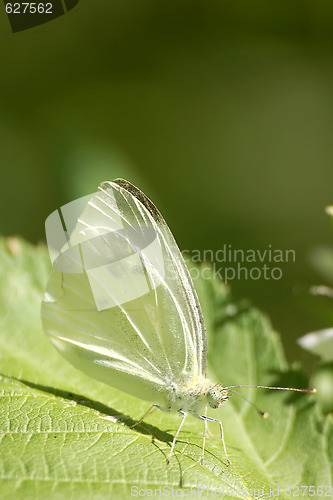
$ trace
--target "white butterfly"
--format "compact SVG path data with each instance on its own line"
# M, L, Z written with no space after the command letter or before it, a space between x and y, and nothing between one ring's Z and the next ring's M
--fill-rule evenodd
M49 281L42 305L42 316L44 329L60 352L76 367L93 377L122 391L151 402L152 406L137 424L156 407L169 412L179 412L183 417L173 440L168 459L170 461L177 438L187 416L192 415L204 421L202 461L208 420L219 424L225 456L229 461L224 441L222 424L219 420L206 416L207 407L217 408L228 399L228 390L238 386L223 387L207 379L207 346L204 322L198 298L184 260L169 228L154 204L137 187L122 179L102 183L95 194L77 200L61 208L61 217L57 211L50 215L46 222L47 239L54 270Z

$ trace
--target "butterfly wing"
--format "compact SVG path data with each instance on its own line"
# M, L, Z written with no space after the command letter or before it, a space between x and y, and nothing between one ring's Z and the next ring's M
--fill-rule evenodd
M69 238L53 262L53 271L42 303L42 317L44 329L58 349L72 364L90 375L123 391L165 407L171 387L187 388L194 384L206 371L206 336L200 305L182 255L164 219L151 201L137 188L122 178L112 182L103 182L96 194L82 199L85 206L80 216L74 218L72 203L62 207L62 218Z

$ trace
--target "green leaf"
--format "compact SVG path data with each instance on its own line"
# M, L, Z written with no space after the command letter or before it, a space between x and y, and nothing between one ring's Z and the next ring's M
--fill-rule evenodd
M131 491L165 488L173 489L203 487L222 492L229 498L239 498L241 490L244 498L270 498L270 489L280 487L280 500L289 497L281 490L288 486L331 486L333 447L332 417L322 418L315 403L315 396L253 389L238 389L250 400L271 414L267 420L260 419L254 409L235 394L218 410L212 411L211 416L222 419L226 444L232 464L227 464L219 436L218 425L211 424L210 429L215 437L207 436L204 466L200 465L203 423L189 416L181 433L170 466L165 465L170 444L180 422L180 416L157 411L134 429L129 428L149 407L148 403L129 396L90 378L75 369L62 358L42 332L40 317L40 303L50 269L47 251L42 247L35 248L20 240L0 241L0 481L0 499L78 499L131 498ZM209 335L209 358L211 375L226 385L247 384L275 384L302 387L308 385L297 368L288 369L278 335L273 331L267 318L246 303L234 304L226 287L214 277L210 269L196 268L199 272L195 281L203 308Z

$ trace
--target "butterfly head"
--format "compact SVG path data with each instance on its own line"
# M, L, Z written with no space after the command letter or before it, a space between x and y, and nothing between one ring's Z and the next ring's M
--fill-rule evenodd
M228 399L228 390L224 388L220 385L216 384L216 385L211 386L208 390L206 394L207 401L210 407L214 408L215 409L217 408L224 402Z

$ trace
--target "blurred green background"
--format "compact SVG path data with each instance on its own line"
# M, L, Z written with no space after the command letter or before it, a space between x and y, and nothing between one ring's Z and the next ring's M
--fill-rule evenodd
M0 21L0 98L1 232L6 235L19 234L33 242L44 239L44 223L48 214L64 203L94 191L101 180L124 177L139 186L160 208L182 249L218 249L229 243L235 248L264 250L270 243L273 248L296 250L296 262L283 265L283 278L279 281L233 281L231 285L236 298L246 297L269 314L275 327L281 331L289 359L301 359L306 365L310 359L295 344L295 338L309 331L330 326L327 315L317 312L316 298L307 297L308 286L326 281L311 265L308 256L313 247L332 244L332 229L323 207L333 203L333 29L333 4L327 0L283 2L163 1L98 1L80 0L76 8L65 15L44 25L13 34L2 5Z

